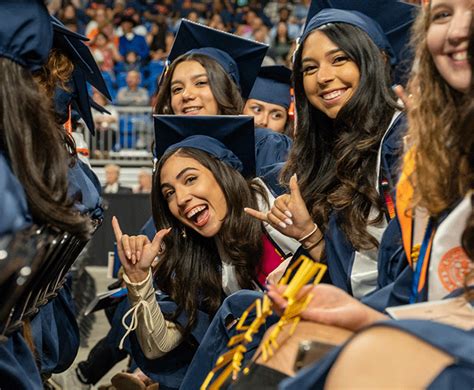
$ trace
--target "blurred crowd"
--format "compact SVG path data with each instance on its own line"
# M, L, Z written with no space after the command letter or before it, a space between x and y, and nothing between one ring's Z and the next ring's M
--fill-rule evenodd
M131 106L148 105L157 88L157 80L164 68L166 59L179 26L181 17L224 31L270 45L263 65L283 64L291 68L291 55L294 50L296 37L300 34L310 4L309 0L278 0L274 1L236 0L210 0L197 2L185 0L137 0L133 1L121 0L58 0L49 2L49 10L71 30L85 35L90 39L88 43L107 83L115 104Z

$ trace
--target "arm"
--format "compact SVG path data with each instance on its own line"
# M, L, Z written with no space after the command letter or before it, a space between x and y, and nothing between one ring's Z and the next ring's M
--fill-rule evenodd
M151 270L146 279L138 283L133 283L124 273L124 279L127 284L129 301L131 305L136 311L137 321L136 335L142 350L146 358L151 359L155 359L161 357L175 348L181 343L182 339L181 333L173 322L165 320L155 297L155 290L152 284Z
M163 237L169 233L170 229L163 229L156 233L151 243L146 236L129 236L122 233L118 220L114 216L112 222L114 233L116 238L118 255L124 270L124 280L127 284L130 302L132 307L125 315L121 323L125 323L125 318L131 315L131 323L120 343L121 347L125 338L131 331L136 330L140 345L146 357L150 359L162 356L176 347L182 340L181 334L174 324L165 320L155 297L155 291L152 284L151 265L159 253Z

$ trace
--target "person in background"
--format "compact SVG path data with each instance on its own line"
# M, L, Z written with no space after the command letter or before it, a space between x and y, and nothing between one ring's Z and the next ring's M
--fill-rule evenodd
M121 88L118 92L116 102L118 105L139 106L144 106L148 105L149 101L149 95L147 90L139 86L141 81L141 75L137 70L133 70L128 72L126 79L127 86Z
M288 119L288 111L291 101L290 87L291 85L291 70L285 67L276 65L278 66L268 66L262 67L243 109L243 114L253 116L256 127L265 128L293 137L293 121Z
M90 47L96 61L99 65L101 71L108 72L112 77L114 74L114 64L117 62L121 62L123 59L115 46L107 34L102 31L98 31L94 39L90 42Z
M141 168L138 174L138 184L134 189L134 193L151 193L152 185L152 170L149 168L143 167L145 168Z
M103 193L117 193L122 194L133 193L131 188L121 186L119 182L120 174L120 167L115 164L107 164L105 167L105 178L106 184L103 188Z
M122 29L123 33L119 40L119 51L121 55L125 57L129 51L133 51L137 54L141 61L147 60L149 53L149 49L148 45L144 36L136 34L133 30L133 27L137 25L137 23L133 18L128 16L124 16L121 20L120 25Z
M93 140L91 136L89 144L94 145L92 153L94 158L108 158L108 152L112 149L115 144L117 137L119 115L116 109L112 104L108 104L107 99L95 89L93 91L93 100L97 103L105 108L110 114L102 113L96 110L91 111L96 131L95 140Z

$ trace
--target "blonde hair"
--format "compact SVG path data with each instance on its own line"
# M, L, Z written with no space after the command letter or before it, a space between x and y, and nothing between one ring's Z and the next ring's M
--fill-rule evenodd
M415 49L415 64L408 85L408 92L412 97L412 104L408 111L409 129L408 133L409 141L416 151L415 156L416 171L410 178L415 190L412 207L420 206L427 209L432 216L437 216L467 192L469 188L469 179L470 169L463 148L463 129L458 122L464 105L465 95L455 90L446 82L437 69L427 46L427 33L430 23L430 7L425 7L418 17L413 28L412 43Z

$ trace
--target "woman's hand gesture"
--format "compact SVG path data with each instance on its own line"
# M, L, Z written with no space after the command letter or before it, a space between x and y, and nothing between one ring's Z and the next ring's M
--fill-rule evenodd
M162 241L164 236L170 232L171 228L163 229L156 233L152 242L145 235L131 236L122 233L117 217L112 217L112 224L117 244L118 255L125 272L132 282L139 282L145 279L148 275L150 267L160 251Z
M291 177L289 185L290 189L290 194L285 194L277 197L270 211L265 213L249 208L243 209L246 213L262 221L270 224L276 229L287 236L294 238L298 240L310 233L314 228L314 223L308 211L299 189L296 174Z

